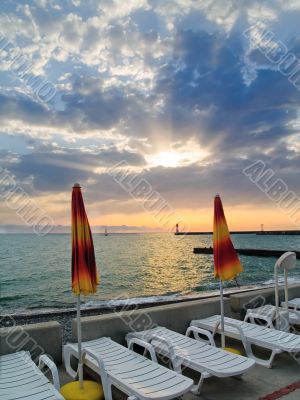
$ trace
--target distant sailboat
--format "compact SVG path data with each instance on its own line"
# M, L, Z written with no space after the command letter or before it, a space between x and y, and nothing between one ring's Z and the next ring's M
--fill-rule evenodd
M107 236L108 236L108 231L106 226L105 228L104 235Z

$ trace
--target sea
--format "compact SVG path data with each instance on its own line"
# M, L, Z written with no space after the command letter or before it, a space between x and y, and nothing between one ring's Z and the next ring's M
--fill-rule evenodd
M219 283L213 277L213 256L193 254L193 247L212 246L212 235L186 236L178 236L168 233L149 233L147 234L93 234L95 253L101 282L95 295L82 297L82 307L104 307L109 304L148 303L198 297L212 293L217 293ZM71 291L71 240L69 234L50 234L44 237L40 237L33 234L0 234L0 313L44 312L75 307L75 299ZM273 273L275 258L245 256L241 255L240 258L245 270L238 276L238 284L242 287L257 287L268 286L273 283ZM254 248L287 250L300 250L300 236L240 234L233 234L232 239L236 248ZM300 282L300 266L298 262L297 268L289 273L290 283ZM226 290L237 290L236 282L225 282Z

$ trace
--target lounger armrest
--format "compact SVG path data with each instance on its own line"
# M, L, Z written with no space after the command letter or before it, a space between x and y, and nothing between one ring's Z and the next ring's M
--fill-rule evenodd
M272 317L270 317L270 316L258 313L256 313L250 310L248 310L246 315L244 319L244 322L248 322L249 321L254 324L256 324L255 321L255 319L259 319L265 321L266 323L265 327L275 329L274 325L273 324Z
M171 361L173 368L176 372L181 373L181 362L177 356L175 352L175 351L174 347L170 341L164 338L159 336L160 335L152 334L150 340L151 345L154 341L160 343L160 344L165 346L167 350L167 356L170 361ZM155 348L157 345L152 344ZM155 351L159 353L161 352L159 351ZM163 354L162 350L161 353Z
M60 389L60 384L58 372L57 368L54 362L46 355L43 355L39 357L39 365L38 365L41 370L46 366L50 371L52 375L52 379L54 387L59 391Z
M249 346L242 328L237 324L233 322L226 321L225 324L226 326L230 326L236 329L237 330L241 340L245 349L248 349ZM214 334L216 332L218 328L221 324L221 320L217 322L214 330Z
M175 354L174 348L171 342L164 338L158 335L154 334L152 336L151 334L150 343L152 343L154 341L158 342L166 346L170 354Z
M63 359L66 372L74 379L77 377L78 373L77 372L79 371L73 369L71 365L71 360L72 356L76 357L77 359L77 355L73 354L75 353L72 348L70 344L67 344L63 346Z
M83 348L82 351L82 361L84 365L85 361L87 355L96 361L98 365L101 377L104 374L106 374L106 370L104 362L102 358L94 353L94 352L87 348Z
M210 344L210 345L215 346L215 342L212 333L204 329L193 326L189 326L186 332L186 336L189 337L191 332L192 333L193 333L195 339L200 341L204 341L204 339L200 337L200 334L205 336L207 337Z
M157 359L155 351L152 345L149 343L140 339L136 338L131 338L128 343L128 348L133 351L134 344L136 344L144 348L144 349L149 351L152 361L157 362Z
M236 329L238 332L242 340L246 340L244 333L244 332L241 326L233 322L229 322L227 320L225 324L228 326L230 326Z
M153 334L151 331L151 328L150 330L133 332L130 332L126 334L125 338L127 345L127 347L129 343L132 338L137 338L145 342L150 342L150 340Z

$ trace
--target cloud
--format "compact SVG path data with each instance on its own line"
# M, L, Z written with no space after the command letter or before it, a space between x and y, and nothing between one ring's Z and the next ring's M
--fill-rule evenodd
M2 158L2 166L7 160L5 165L19 183L30 180L34 191L39 192L65 192L73 183L78 181L87 184L96 182L100 171L107 171L118 163L125 161L134 168L139 168L145 166L145 159L139 154L127 151L119 151L113 147L101 150L97 152L84 151L73 149L61 148L52 145L41 145L35 148L35 153L23 154L11 159L13 155L10 153L3 153Z
M189 131L195 133L198 126L199 139L205 143L212 143L216 146L215 150L223 150L230 151L231 146L236 153L237 149L251 152L251 148L272 147L284 137L297 133L293 127L287 125L290 120L297 117L300 94L294 86L279 71L269 70L259 70L256 78L249 87L245 85L242 75L243 46L240 36L234 33L226 39L217 33L213 35L203 32L184 31L178 34L175 39L175 61L161 69L158 81L158 90L167 99L168 115L179 138L186 134L185 126L189 126ZM183 64L180 68L176 67L179 63Z
M133 0L120 4L114 1L46 1L40 0L21 5L15 0L6 5L0 20L2 34L13 42L17 49L31 61L33 74L41 76L55 85L57 92L54 100L48 104L41 104L15 75L2 55L0 67L3 74L0 80L0 116L3 148L1 152L1 164L10 170L19 182L25 181L33 195L66 193L75 181L81 181L88 189L88 197L96 209L100 204L107 214L118 211L121 203L123 212L134 213L141 207L107 174L109 168L124 159L139 177L145 179L176 208L207 206L216 192L224 193L230 204L263 203L266 199L240 172L252 160L261 159L276 170L280 168L283 177L294 191L298 191L299 159L299 91L257 49L253 49L242 32L258 20L274 33L276 39L283 40L293 54L300 56L297 26L300 10L298 2L268 1L258 2L219 0L200 1L184 0L167 1ZM168 160L173 155L173 168L167 168Z

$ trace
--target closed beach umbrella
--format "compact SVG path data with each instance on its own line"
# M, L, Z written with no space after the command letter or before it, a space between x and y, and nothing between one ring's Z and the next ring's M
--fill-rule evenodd
M220 196L216 194L214 201L214 212L213 235L214 272L215 279L219 279L220 287L221 317L221 339L222 347L225 347L224 324L224 312L223 289L223 281L234 279L243 269L241 263L232 243L224 213L222 202Z
M78 344L78 372L79 382L72 382L68 383L61 388L61 393L66 400L103 400L103 393L102 386L96 382L90 381L83 381L82 337L81 329L80 308L80 300L81 294L86 295L95 293L99 282L96 265L92 235L85 209L80 184L74 184L72 192L72 290L77 298L77 322Z
M83 377L82 354L82 341L80 315L80 298L81 294L86 295L95 293L99 282L96 265L93 242L91 231L87 216L85 210L81 189L79 184L74 184L72 194L72 288L73 292L77 297L77 317L78 339L78 347L79 361L78 370L80 385L82 388Z

